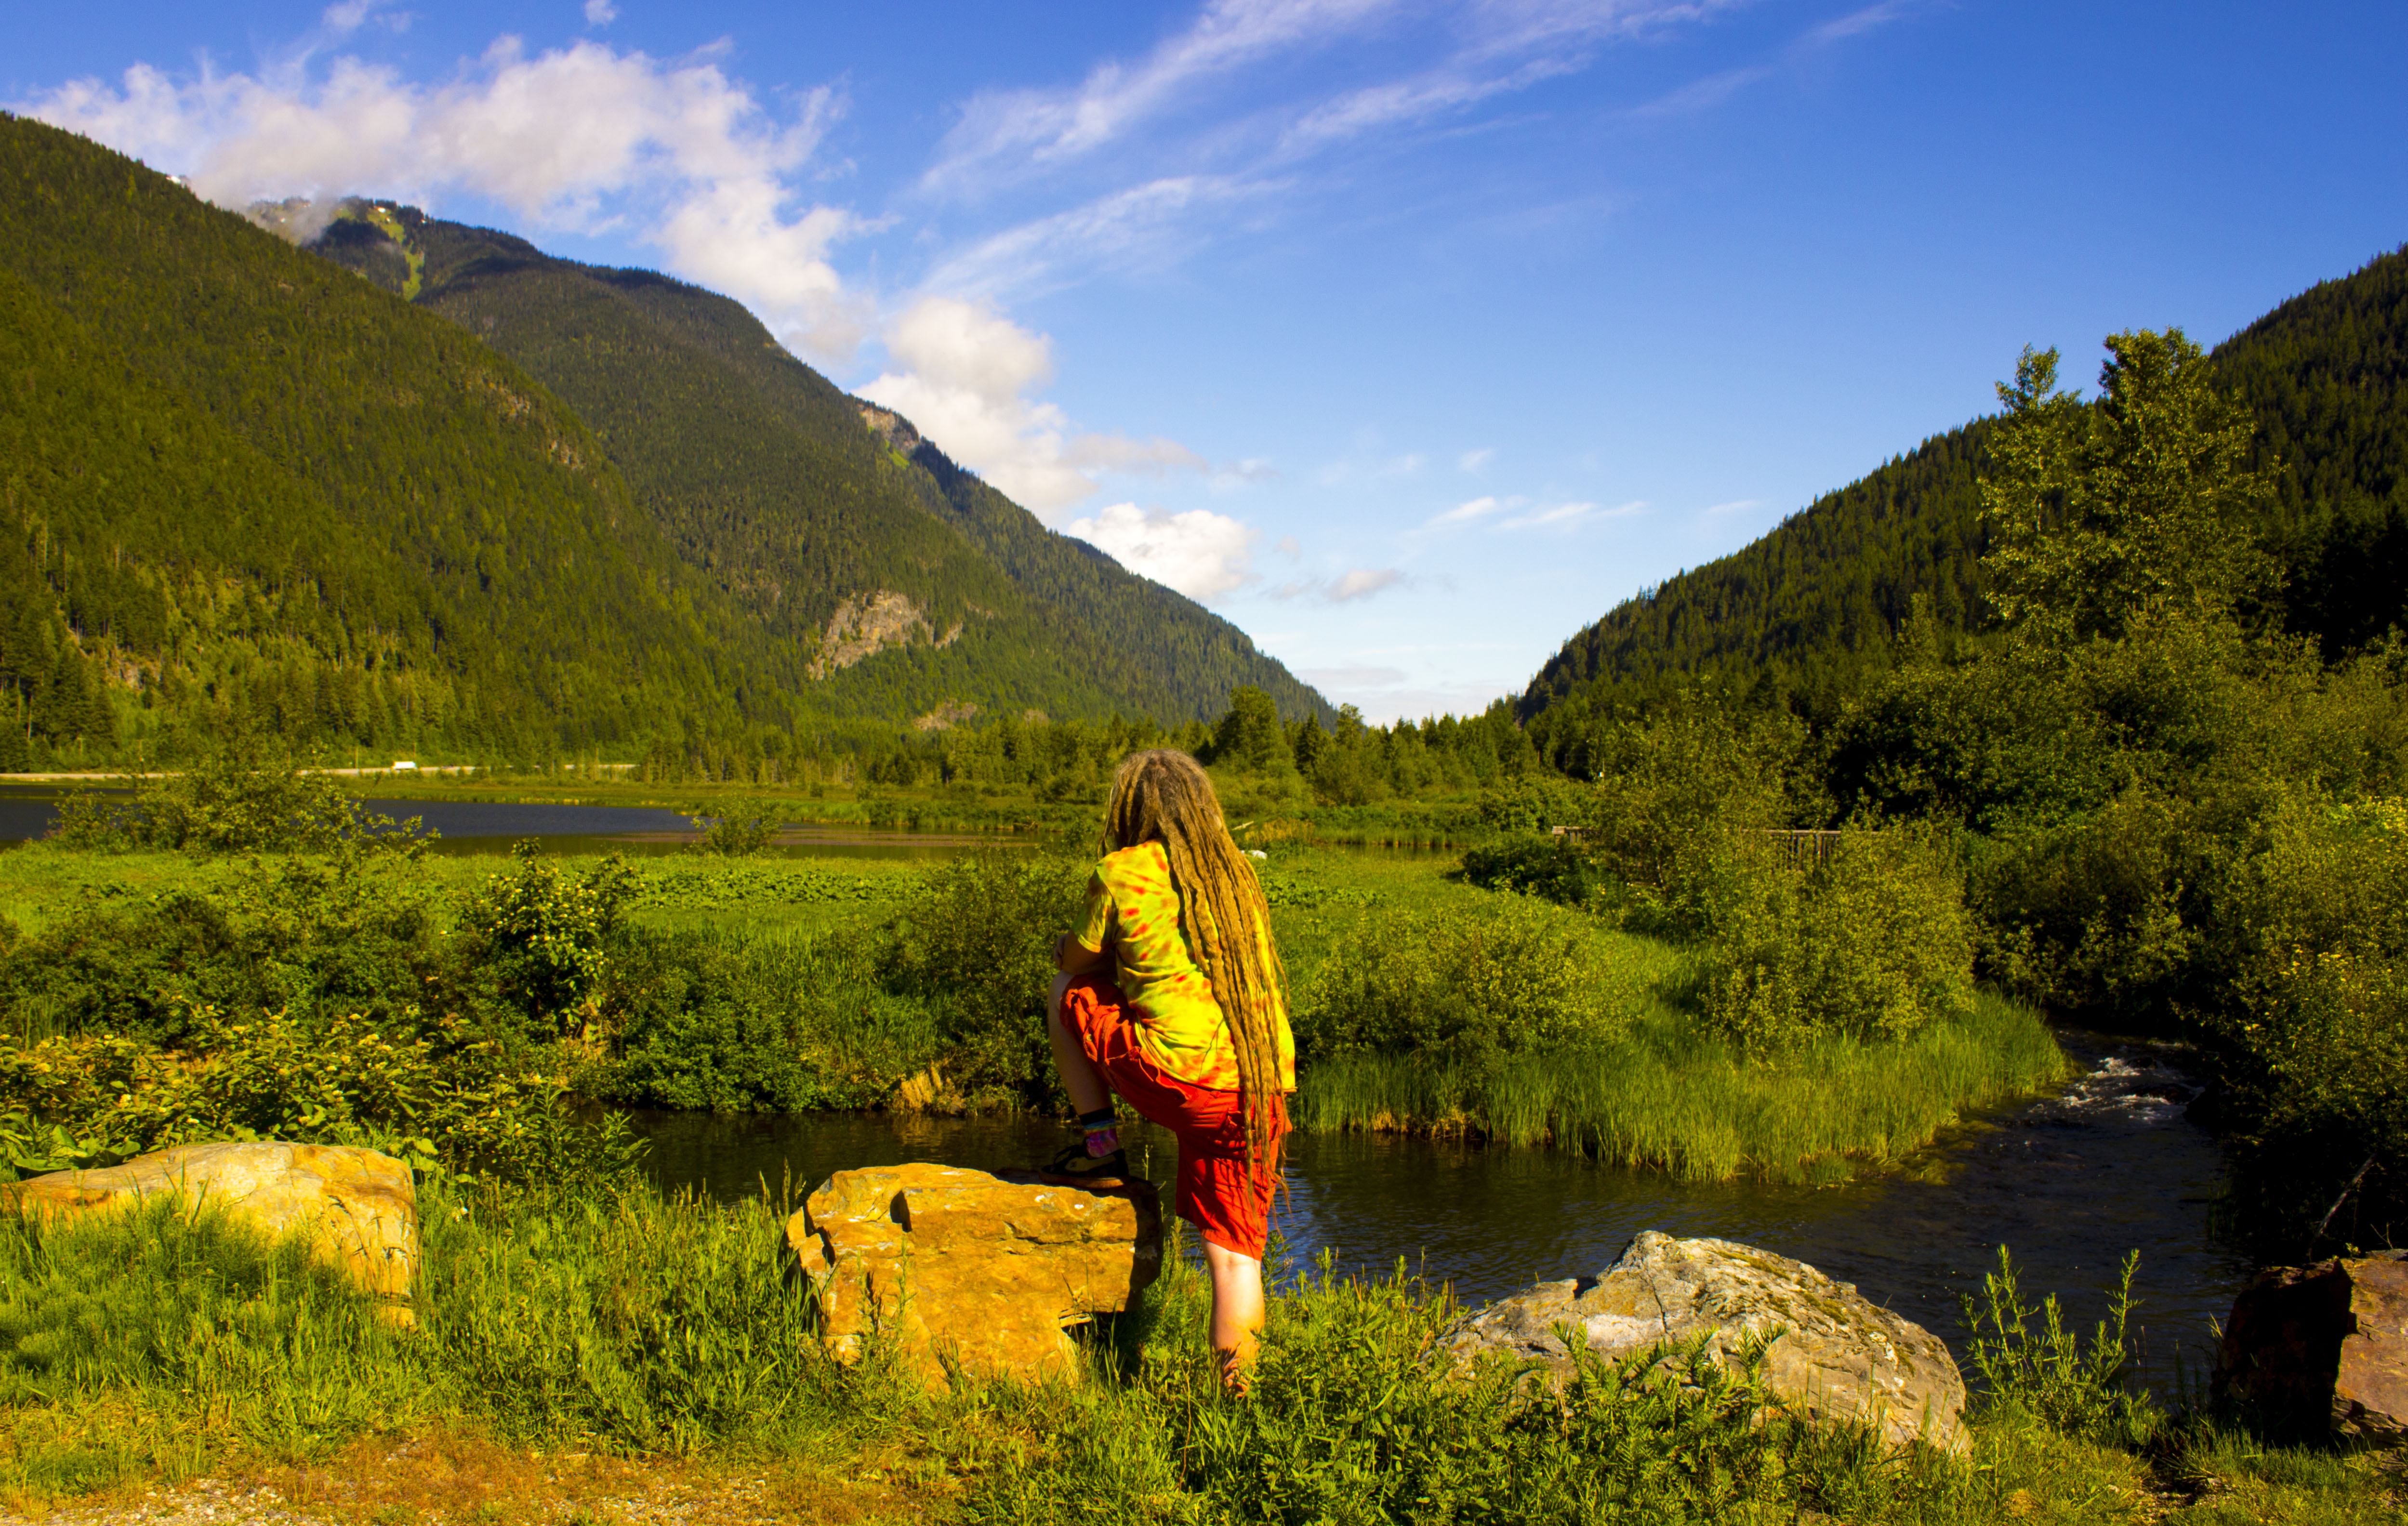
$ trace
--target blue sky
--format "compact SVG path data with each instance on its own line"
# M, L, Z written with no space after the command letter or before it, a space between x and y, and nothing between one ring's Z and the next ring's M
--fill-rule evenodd
M838 383L887 403L1048 521L1208 601L1326 692L1379 719L1474 709L1520 687L1562 640L1634 591L1748 542L1815 496L1986 408L2022 344L2058 345L2086 377L2109 331L2176 323L2211 344L2282 299L2408 239L2408 6L1885 1L1297 0L983 6L352 0L331 6L10 5L0 98L188 176L215 200L372 193L515 231L573 258L667 269L739 298Z

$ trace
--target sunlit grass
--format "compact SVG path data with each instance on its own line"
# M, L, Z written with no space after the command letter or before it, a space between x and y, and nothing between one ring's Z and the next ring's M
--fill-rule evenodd
M819 1354L807 1293L781 1267L776 1230L790 1205L772 1196L726 1205L645 1189L459 1193L438 1181L422 1187L425 1253L415 1331L395 1330L296 1246L264 1244L223 1217L170 1202L61 1230L0 1219L0 1499L32 1515L52 1502L312 1464L355 1473L367 1498L430 1488L423 1451L468 1459L494 1487L524 1492L582 1457L613 1458L618 1490L750 1472L770 1493L863 1505L856 1479L914 1519L1032 1521L1796 1520L1929 1523L2115 1520L2358 1522L2397 1519L2399 1477L2373 1459L2286 1447L2192 1419L2136 1453L2054 1433L2009 1403L1976 1406L1971 1457L1885 1456L1859 1433L1792 1421L1744 1376L1679 1366L1656 1376L1597 1368L1559 1401L1498 1371L1462 1378L1431 1348L1455 1309L1445 1291L1404 1276L1364 1282L1318 1272L1279 1282L1252 1399L1233 1404L1215 1392L1202 1276L1179 1254L1140 1306L1094 1340L1088 1381L1030 1388L1001 1381L931 1395L880 1359L845 1369ZM434 1438L396 1448L372 1438Z
M1507 1144L1571 1147L1612 1163L1659 1169L1684 1179L1831 1180L1899 1160L1973 1110L2028 1092L2064 1077L2067 1062L2037 1012L1985 991L1967 1020L1939 1023L1906 1040L1862 1043L1837 1038L1773 1062L1747 1060L1663 1009L1635 1027L1629 1039L1564 1051L1500 1056L1483 1063L1436 1063L1415 1055L1352 1055L1314 1064L1300 1077L1299 1120L1311 1129L1392 1129L1473 1134Z

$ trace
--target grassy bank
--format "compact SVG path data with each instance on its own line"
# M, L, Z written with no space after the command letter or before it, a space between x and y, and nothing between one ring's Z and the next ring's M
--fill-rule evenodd
M1254 1398L1218 1398L1204 1350L1205 1289L1182 1267L1092 1348L1092 1379L1081 1386L929 1397L896 1381L879 1362L840 1369L815 1354L805 1303L775 1259L779 1202L714 1205L647 1192L462 1192L436 1182L423 1194L426 1252L417 1332L393 1331L295 1248L265 1246L222 1219L165 1206L52 1232L0 1223L0 1497L21 1511L79 1496L102 1504L207 1474L240 1480L344 1474L352 1497L397 1499L377 1519L415 1519L429 1470L446 1470L449 1507L475 1519L461 1458L502 1492L480 1508L512 1515L586 1478L627 1497L743 1477L752 1505L806 1519L1057 1521L1796 1520L1810 1512L1863 1522L2148 1519L2352 1521L2395 1519L2370 1461L2280 1448L2160 1413L2120 1440L2052 1429L2037 1393L1991 1394L1978 1412L1972 1458L1885 1461L1856 1434L1793 1424L1748 1380L1704 1370L1647 1380L1599 1368L1555 1405L1494 1372L1460 1384L1426 1353L1453 1309L1443 1291L1399 1279L1367 1285L1306 1276L1275 1298Z
M1973 1109L2025 1094L2063 1077L2067 1062L2037 1012L1985 991L1971 1014L1893 1042L1824 1041L1770 1063L1749 1060L1669 1015L1638 1023L1621 1042L1436 1066L1413 1055L1365 1054L1330 1059L1309 1068L1301 1081L1298 1113L1305 1127L1468 1134L1499 1143L1571 1147L1613 1163L1660 1169L1687 1180L1720 1180L1745 1175L1776 1181L1842 1180L1859 1168L1891 1165Z
M1025 849L936 863L853 859L318 855L292 858L83 851L41 845L0 856L0 1031L19 1046L0 1074L0 1105L119 1151L246 1131L371 1144L422 1137L436 1155L479 1095L439 1083L456 1071L551 1078L512 1094L529 1118L554 1092L643 1105L726 1111L875 1107L910 1105L958 1111L1051 1105L1039 1005L1050 933L1072 920L1083 863ZM1305 1127L1468 1132L1514 1145L1552 1144L1694 1178L1830 1179L1893 1162L1965 1111L2050 1082L2060 1062L2031 1013L1987 997L1967 1013L1898 1038L1837 1034L1770 1058L1737 1048L1697 1021L1698 953L1561 906L1462 884L1440 855L1348 850L1283 843L1259 864L1294 989Z

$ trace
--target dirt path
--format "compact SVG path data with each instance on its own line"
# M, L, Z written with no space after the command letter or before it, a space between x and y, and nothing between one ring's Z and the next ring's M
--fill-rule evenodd
M942 1514L947 1490L919 1488L859 1461L837 1467L781 1463L749 1469L670 1460L634 1460L514 1451L466 1438L387 1438L362 1444L323 1464L227 1472L168 1485L125 1487L79 1500L0 1509L0 1526L448 1526L452 1523L555 1523L559 1526L767 1526L771 1523L827 1522L841 1526L924 1520Z

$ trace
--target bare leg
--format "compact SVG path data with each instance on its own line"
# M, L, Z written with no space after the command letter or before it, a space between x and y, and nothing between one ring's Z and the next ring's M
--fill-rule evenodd
M1261 1261L1207 1240L1202 1247L1212 1288L1210 1342L1221 1358L1223 1386L1232 1392L1243 1392L1256 1348L1256 1335L1266 1322Z
M1111 1106L1111 1094L1105 1080L1074 1034L1068 1030L1063 1019L1064 995L1072 977L1062 974L1054 979L1048 996L1048 1028L1050 1040L1058 1073L1077 1112L1084 1116Z

